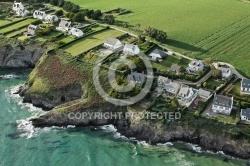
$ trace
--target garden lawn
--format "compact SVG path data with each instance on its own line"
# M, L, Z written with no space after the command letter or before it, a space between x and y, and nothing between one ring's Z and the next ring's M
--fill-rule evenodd
M107 37L117 37L123 34L122 32L114 30L109 30L111 29L104 31L95 33L95 34L87 36L66 46L61 49L63 49L68 52L72 54L74 56L78 55L86 51L90 50L90 49L99 45L103 43Z
M241 92L241 82L240 81L236 83L233 88L229 93L231 95L233 95L239 97L240 99L250 103L250 99L249 95L242 95Z
M70 0L73 2L81 6L86 9L100 9L104 11L117 8L119 7L131 10L131 13L119 16L115 19L132 25L141 24L141 30L148 26L163 30L167 32L169 40L164 43L164 45L189 56L204 59L202 58L211 57L216 60L225 61L234 65L242 73L250 77L250 68L248 64L250 63L250 45L249 47L250 39L250 3L236 0L170 0L167 1L163 0L145 0L141 1L127 0L128 1L120 0Z
M161 62L153 62L152 60L152 66L158 70L163 71L167 71L171 68L172 64L176 64L180 66L185 69L188 65L189 64L189 60L183 58L179 59L178 57L170 55L169 55Z
M6 37L9 38L13 37L19 34L21 34L26 31L27 31L27 30L26 26L25 28L22 28L13 32L7 34Z
M28 25L33 23L36 19L29 19L22 21L12 25L8 26L4 28L2 28L0 29L0 33L5 33L15 29L18 29L19 27L26 26L27 25L28 27Z
M221 80L217 80L211 77L206 81L205 80L206 84L206 87L204 87L213 91L217 89L216 88L221 86L223 83L223 81Z

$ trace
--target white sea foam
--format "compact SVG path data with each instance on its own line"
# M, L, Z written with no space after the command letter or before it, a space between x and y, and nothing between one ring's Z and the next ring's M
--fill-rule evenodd
M187 143L191 148L193 150L198 153L200 153L204 152L201 147L200 147L196 144Z
M21 77L19 75L11 74L7 74L5 75L0 75L0 78L3 79L9 79Z
M114 133L112 132L117 132L117 130L114 125L104 125L100 127L102 130L105 130L105 132L109 132Z
M155 145L160 146L173 146L173 143L169 142L165 142L167 143L158 143Z

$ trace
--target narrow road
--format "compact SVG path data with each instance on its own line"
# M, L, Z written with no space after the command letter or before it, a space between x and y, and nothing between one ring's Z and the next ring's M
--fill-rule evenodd
M216 69L220 69L219 65L224 65L228 66L231 70L233 74L235 74L238 78L245 79L247 78L245 77L238 72L236 68L232 65L228 63L224 62L217 62L212 64L214 65Z

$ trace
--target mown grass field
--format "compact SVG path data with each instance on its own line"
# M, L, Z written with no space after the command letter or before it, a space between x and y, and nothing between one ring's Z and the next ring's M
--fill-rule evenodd
M78 55L90 49L103 43L107 37L117 37L123 34L122 32L114 30L109 30L111 29L104 31L96 33L92 35L85 37L82 39L72 43L62 48L63 49L68 52L72 54L74 56Z
M78 4L84 8L93 9L100 9L104 11L120 7L131 10L132 13L119 16L115 19L129 23L127 24L133 25L140 23L142 29L147 26L150 26L167 31L169 38L164 44L166 46L186 55L201 58L211 57L216 60L226 61L234 65L244 74L250 77L250 67L248 67L250 62L250 44L250 31L246 29L250 29L250 19L246 17L250 15L250 3L244 2L240 0L189 0L185 1L179 0L153 0L155 1L149 0L140 1L128 0L127 1L121 0L70 0L71 1Z
M18 28L26 25L28 26L28 25L33 23L36 19L28 19L23 21L22 21L12 25L8 26L4 28L2 28L0 29L0 33L5 33Z
M26 26L25 28L22 28L18 30L7 34L6 37L9 38L13 37L26 31L27 31L27 30Z

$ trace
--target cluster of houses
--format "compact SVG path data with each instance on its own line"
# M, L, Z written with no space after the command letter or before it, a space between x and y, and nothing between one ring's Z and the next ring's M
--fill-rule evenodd
M114 51L118 51L123 50L123 54L126 55L138 55L140 52L140 50L138 46L134 44L127 44L123 45L123 43L121 41L117 39L112 37L108 37L105 41L103 45L106 48L110 50L116 52Z
M61 20L58 27L56 27L56 30L60 31L65 33L66 32L70 35L77 37L81 37L85 34L79 29L71 26L71 23L72 22L61 19ZM46 14L46 12L41 10L35 10L33 13L33 18L35 18L43 21L43 23L52 23L58 21L59 21L59 19L56 15ZM23 4L21 2L17 2L15 1L13 5L12 9L16 14L18 16L23 16L21 17L27 16L30 12L24 8ZM36 31L39 29L38 26L34 25L29 25L25 34L28 36L35 36Z

